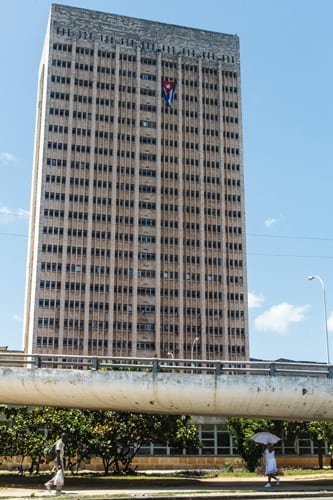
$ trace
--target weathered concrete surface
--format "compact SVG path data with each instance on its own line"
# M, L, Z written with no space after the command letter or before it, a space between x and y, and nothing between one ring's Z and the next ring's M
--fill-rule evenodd
M325 377L295 376L225 375L162 373L123 371L87 371L60 369L32 369L5 367L0 367L0 404L41 405L66 407L110 409L118 411L221 416L254 417L306 420L333 420L333 380Z

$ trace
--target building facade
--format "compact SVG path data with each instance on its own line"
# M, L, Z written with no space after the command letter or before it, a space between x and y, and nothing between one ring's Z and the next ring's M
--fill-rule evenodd
M24 342L24 351L35 353L185 358L248 360L247 288L239 42L237 35L229 35L58 5L52 5L40 66L31 203L31 216L27 267Z

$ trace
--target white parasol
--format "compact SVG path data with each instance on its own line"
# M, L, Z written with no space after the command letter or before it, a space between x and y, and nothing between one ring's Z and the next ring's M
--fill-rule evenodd
M270 444L274 444L281 440L279 437L269 432L257 432L259 433L254 434L250 439L257 443L263 444L265 445Z

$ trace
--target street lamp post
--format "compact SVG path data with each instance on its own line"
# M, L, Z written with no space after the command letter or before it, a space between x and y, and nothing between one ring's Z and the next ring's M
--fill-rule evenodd
M310 276L309 275L308 280L312 280L317 279L320 283L322 288L323 296L324 317L325 323L326 346L327 362L328 366L330 364L329 345L328 333L327 320L326 300L326 296L324 283L321 277L319 276Z
M199 340L199 337L197 337L193 340L191 350L191 360L193 360L194 354L194 348L196 344Z
M193 369L194 365L193 361L194 353L194 348L196 344L199 340L199 337L197 337L193 340L191 348L191 364L192 368L191 372L193 375Z
M168 358L172 359L171 360L171 362L169 362L169 366L173 366L174 364L174 353L172 351L168 351L170 352L167 352Z

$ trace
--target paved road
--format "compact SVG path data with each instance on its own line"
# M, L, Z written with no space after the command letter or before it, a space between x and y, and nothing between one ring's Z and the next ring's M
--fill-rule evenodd
M290 478L283 478L279 487L274 486L270 489L265 489L265 478L215 478L204 479L200 478L190 478L173 480L160 478L156 481L152 480L143 480L111 479L101 480L93 484L87 484L78 478L67 480L64 488L65 492L60 498L75 500L88 500L93 499L97 500L118 499L124 500L131 499L159 500L169 498L192 499L196 500L239 499L254 499L259 500L268 498L281 499L302 499L327 498L333 500L333 476L329 479L324 477L318 478L299 476ZM29 482L29 478L24 478L25 484L13 484L17 477L13 476L11 484L0 484L0 499L4 499L45 498L55 497L54 492L49 492L45 490L41 481L37 478Z

